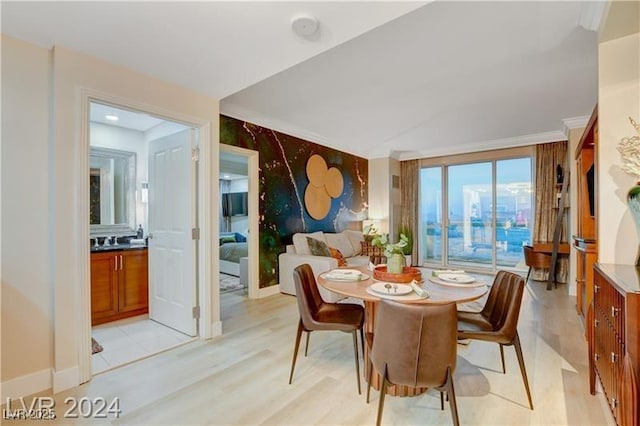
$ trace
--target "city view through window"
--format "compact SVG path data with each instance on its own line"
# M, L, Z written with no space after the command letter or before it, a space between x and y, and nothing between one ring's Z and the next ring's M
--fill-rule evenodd
M420 241L423 263L445 265L469 265L488 268L497 267L521 267L523 257L522 246L532 240L533 222L531 160L527 157L447 166L428 167L421 169L421 218Z

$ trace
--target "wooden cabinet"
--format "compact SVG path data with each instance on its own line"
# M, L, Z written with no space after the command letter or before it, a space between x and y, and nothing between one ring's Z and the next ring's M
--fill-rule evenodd
M594 271L594 293L593 302L588 311L587 332L589 349L590 393L595 394L596 377L600 381L610 409L618 425L623 426L638 426L640 419L637 409L640 405L638 373L640 360L640 268L630 265L596 264Z
M91 253L91 302L92 326L132 316L148 313L148 253L146 249L137 250L121 250L95 253Z
M576 150L575 154L577 181L577 233L573 237L573 245L576 250L576 260L577 264L576 283L577 299L576 308L579 315L584 319L593 297L593 265L597 259L597 222L596 211L597 189L597 163L598 129L597 110L596 106Z

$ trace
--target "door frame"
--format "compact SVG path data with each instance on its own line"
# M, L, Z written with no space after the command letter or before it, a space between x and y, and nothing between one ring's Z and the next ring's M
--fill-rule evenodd
M219 152L226 152L247 157L248 187L248 207L249 227L248 250L248 298L253 299L260 298L259 289L259 152L254 150L239 147L220 143L219 146Z
M218 188L212 185L208 176L217 175L218 165L211 160L213 148L207 141L211 140L212 123L208 120L191 116L152 105L86 88L81 88L80 93L80 141L79 176L78 200L81 213L79 221L79 239L88 243L90 238L89 211L89 182L84 177L89 176L89 155L90 139L89 135L90 103L94 101L112 105L119 108L148 113L155 116L198 129L198 145L200 152L200 159L198 167L197 204L198 225L200 229L200 238L197 242L196 258L197 264L196 268L198 301L200 308L200 319L198 323L198 337L202 340L221 334L221 327L219 315L219 285L217 281L210 278L218 272L219 267L208 260L218 258L218 246L212 244L214 234L218 233L217 221L212 220L212 199L217 199ZM78 291L78 326L76 330L79 376L80 384L88 381L92 378L91 347L83 342L91 342L91 324L90 251L82 246L84 261L80 262L80 285Z

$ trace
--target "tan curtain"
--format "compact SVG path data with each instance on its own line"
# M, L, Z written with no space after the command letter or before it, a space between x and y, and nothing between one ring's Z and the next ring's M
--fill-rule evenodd
M568 242L568 211L564 209L558 209L558 200L557 195L562 189L556 186L556 169L559 164L563 169L564 178L568 178L566 163L567 149L567 141L559 142L540 144L536 146L535 204L535 219L533 239L534 243L552 243L556 224L556 219L558 212L565 215L562 224L560 242ZM568 274L568 256L558 255L557 278L558 282L566 283ZM548 280L548 271L534 269L531 277L536 280Z
M412 265L418 265L418 224L419 190L419 177L420 165L419 160L407 160L400 163L401 168L400 179L401 203L400 226L408 228L411 232L413 239L413 243L411 261Z

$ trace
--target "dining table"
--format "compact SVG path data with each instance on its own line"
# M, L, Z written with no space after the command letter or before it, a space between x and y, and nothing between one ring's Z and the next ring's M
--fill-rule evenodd
M402 303L429 305L447 304L452 302L459 304L470 302L480 299L488 292L492 279L489 275L472 274L473 282L467 283L457 283L446 282L433 274L434 270L427 268L419 268L422 278L421 282L415 283L422 289L428 292L428 297L420 296L414 291L404 294L397 294L397 288L393 286L400 283L388 282L376 279L372 270L366 266L339 268L335 271L347 270L355 272L353 279L344 278L338 274L339 279L332 278L331 271L323 272L316 278L318 285L328 290L343 296L359 299L364 302L365 316L364 333L374 333L378 302L383 299L387 299ZM387 394L395 396L414 396L424 392L428 389L397 385L387 386ZM375 370L371 376L371 386L380 390L381 377ZM365 360L365 378L368 378L368 347L364 344ZM389 283L389 288L383 285ZM400 287L406 291L406 287Z

